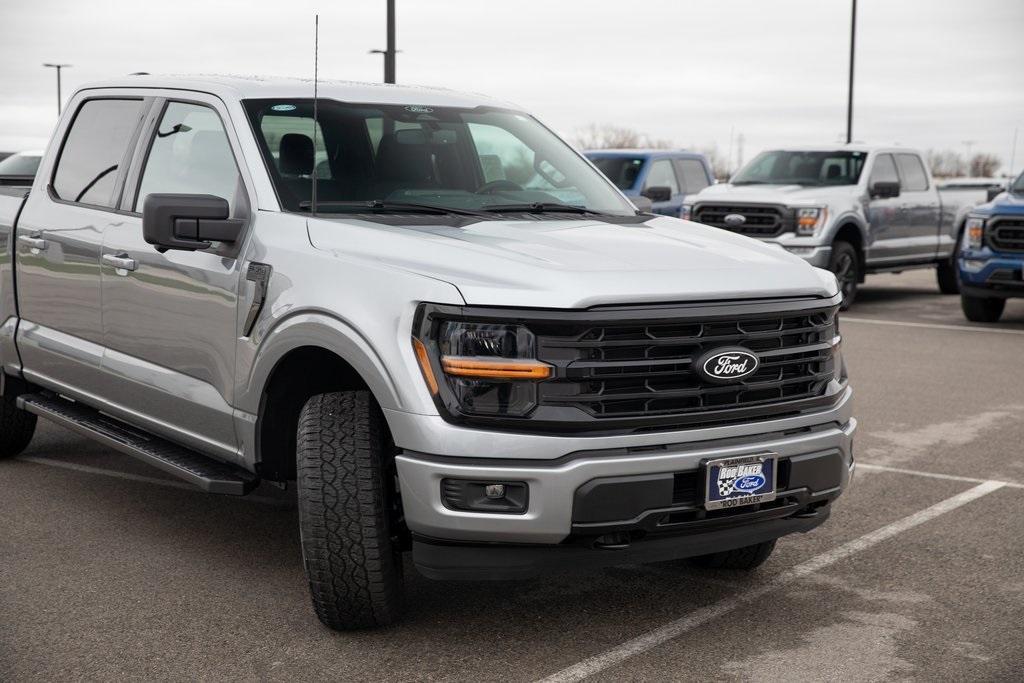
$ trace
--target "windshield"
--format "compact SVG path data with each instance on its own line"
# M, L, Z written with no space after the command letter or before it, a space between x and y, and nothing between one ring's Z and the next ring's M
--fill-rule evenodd
M312 100L249 100L244 103L286 211L309 211L315 170L318 213L346 212L370 207L377 210L454 209L464 211L587 211L623 216L635 216L636 210L563 141L531 117L521 113L489 107L465 108L342 103L331 100L318 101L318 126L314 141Z
M11 175L34 176L42 158L38 155L20 154L20 152L0 161L0 175Z
M858 182L867 154L863 152L825 151L768 151L761 153L737 173L730 182L735 185L756 184L835 185L854 185Z
M633 188L646 159L642 157L610 156L592 156L588 155L592 163L621 190L629 190Z

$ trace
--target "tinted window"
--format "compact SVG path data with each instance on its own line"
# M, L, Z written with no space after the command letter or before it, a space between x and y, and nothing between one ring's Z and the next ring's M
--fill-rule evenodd
M671 162L666 159L660 159L653 162L645 183L645 188L658 187L658 186L669 187L673 195L678 194L680 190L678 184Z
M888 182L899 183L899 178L892 155L888 154L881 154L875 160L870 179L871 184L878 182Z
M78 110L65 141L53 180L54 193L61 199L106 207L114 206L113 191L132 136L139 121L142 107L142 100L101 99L86 101Z
M710 184L704 166L700 161L693 159L679 159L676 163L683 179L683 184L686 192L691 194L699 191Z
M896 157L903 191L922 191L928 189L928 184L927 175L920 159L916 154L897 154Z
M610 156L608 157L591 157L592 163L621 190L629 190L633 188L646 159L642 157L630 157Z
M238 172L225 130L216 112L208 107L194 104L170 102L163 114L148 156L135 206L135 211L140 211L146 196L153 193L209 194L226 199L233 209L240 186Z

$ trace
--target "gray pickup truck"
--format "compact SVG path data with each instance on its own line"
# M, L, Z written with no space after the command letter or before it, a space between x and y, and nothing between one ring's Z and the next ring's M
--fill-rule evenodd
M858 284L870 273L895 272L917 268L936 268L939 291L949 294L959 293L956 266L957 252L969 209L985 200L984 191L964 193L958 189L945 190L938 188L920 154L912 149L851 144L828 147L791 148L762 152L737 172L728 183L709 186L693 197L687 198L682 217L773 243L819 267L833 271L844 294L844 309L854 301Z
M750 569L766 561L778 537L821 525L852 475L854 420L836 313L841 300L835 277L776 247L723 231L637 211L593 166L539 122L513 105L442 90L322 82L316 103L308 81L135 76L80 89L69 104L31 187L0 192L0 457L14 457L29 444L38 417L49 419L214 493L243 495L262 482L296 486L304 561L316 614L333 629L390 624L402 611L404 559L433 579L521 579L559 566L594 567L685 558L720 568Z

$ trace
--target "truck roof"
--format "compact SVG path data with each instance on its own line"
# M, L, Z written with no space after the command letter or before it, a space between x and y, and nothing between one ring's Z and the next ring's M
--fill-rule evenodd
M820 152L845 151L870 153L875 152L900 152L921 153L916 149L892 144L886 145L858 143L834 143L830 144L816 144L773 146L766 147L764 151L797 151Z
M121 88L173 89L209 93L225 99L284 98L312 98L314 81L310 78L289 78L229 75L172 75L138 74L86 84L78 90ZM464 93L437 87L411 86L322 79L318 82L318 96L325 99L382 104L411 104L460 107L495 106L507 108L522 109L516 105L473 93Z

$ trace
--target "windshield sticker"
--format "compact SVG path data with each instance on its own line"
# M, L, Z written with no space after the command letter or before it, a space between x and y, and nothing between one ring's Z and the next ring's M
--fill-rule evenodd
M406 106L405 109L406 110L413 113L432 113L433 109L429 107L416 105L412 105L410 106Z
M277 104L270 107L271 110L277 112L288 112L296 110L296 106L291 104Z

